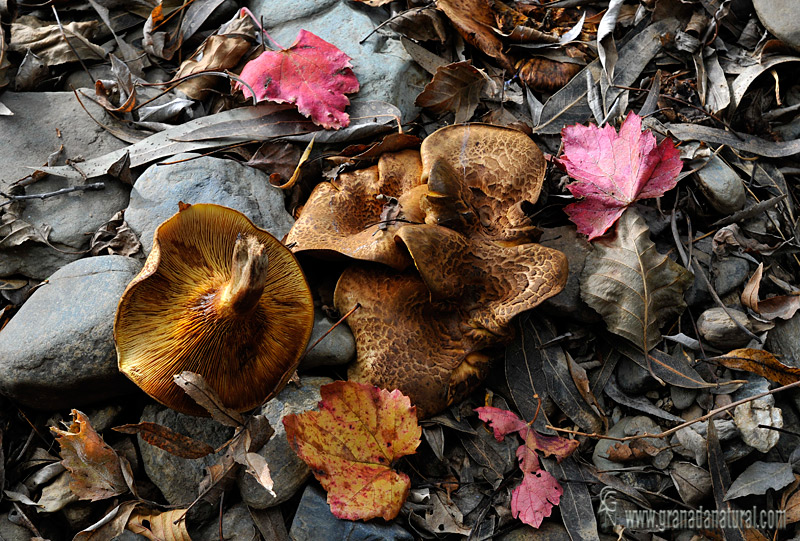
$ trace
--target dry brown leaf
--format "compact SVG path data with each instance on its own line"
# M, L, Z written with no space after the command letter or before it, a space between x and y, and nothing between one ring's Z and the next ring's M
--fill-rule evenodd
M186 509L175 509L159 513L154 511L142 510L137 510L130 518L126 528L134 533L139 534L152 541L192 541L187 531L186 522L181 518L186 514Z
M134 511L139 502L135 501L126 501L115 507L101 520L79 532L71 541L100 541L108 539L115 539L122 534L125 529L131 515Z
M224 406L220 398L214 389L212 389L200 375L189 371L185 371L173 376L175 383L182 389L197 403L208 411L212 418L224 425L235 427L243 426L245 420L240 413Z
M479 103L479 98L482 90L489 80L486 74L473 66L468 62L457 62L438 68L432 80L416 98L415 104L421 107L426 108L437 114L451 112L455 114L455 124L467 122L473 115Z
M800 307L800 295L781 295L768 298L762 301L759 300L759 291L760 283L763 271L763 263L761 263L745 286L741 296L742 304L760 315L765 319L772 320L779 318L786 320L792 318Z
M730 369L746 371L759 375L782 385L786 385L796 382L800 376L800 368L788 366L780 362L772 353L762 350L744 348L731 351L723 356L714 358L717 362Z
M463 39L500 63L501 68L509 72L513 72L513 62L503 51L504 45L498 36L493 30L496 26L496 22L493 5L489 0L437 0L436 4L439 9L444 12Z
M117 432L140 435L144 441L166 451L175 456L190 459L195 459L203 457L214 452L214 448L207 444L171 430L167 427L150 422L142 422L137 424L128 424L112 428Z
M111 497L127 492L128 488L120 464L120 458L112 448L106 444L93 428L84 414L78 410L72 409L73 421L66 432L55 427L50 428L61 447L60 454L62 458L61 462L71 475L70 489L81 499L94 501Z
M105 58L106 52L99 46L94 44L89 41L96 33L100 25L99 21L72 22L59 26L55 24L50 24L30 15L25 15L17 18L15 22L11 24L11 40L9 44L9 51L24 53L29 50L48 65L52 66L77 61L76 51L81 60L97 59L101 60ZM69 40L69 45L65 40L61 32L61 27Z
M205 40L191 56L184 60L174 78L176 80L189 75L207 71L221 71L235 67L250 48L250 43L241 36L233 35L212 35ZM198 100L204 98L208 89L213 87L221 79L217 76L211 75L193 78L175 87L190 98Z

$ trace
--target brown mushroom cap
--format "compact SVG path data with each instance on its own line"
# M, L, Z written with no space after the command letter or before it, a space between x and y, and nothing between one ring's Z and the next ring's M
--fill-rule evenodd
M179 212L159 226L155 233L153 248L142 271L127 287L118 306L114 328L119 367L122 372L154 399L180 412L196 415L208 415L172 381L174 375L186 370L200 374L219 395L225 406L240 411L251 409L283 388L304 353L313 325L313 301L302 271L292 253L270 234L254 225L247 217L235 210L211 204L181 205Z
M362 306L347 319L356 339L358 359L348 374L351 380L366 382L388 389L399 389L411 398L421 418L432 415L465 396L483 379L488 369L490 357L486 349L506 341L514 335L510 323L514 316L533 307L563 289L568 274L566 258L561 252L535 244L504 247L482 238L469 238L443 227L428 225L408 225L399 229L396 236L405 244L414 259L419 274L411 270L399 273L376 266L346 269L338 282L334 297L336 308L343 314L359 302Z
M487 124L474 123L448 126L440 129L424 139L420 149L422 164L422 183L432 183L428 204L423 200L422 205L426 210L426 223L445 225L438 218L444 203L451 201L458 205L467 203L477 215L480 232L496 242L509 243L528 238L533 228L519 206L524 202L535 203L539 196L545 173L546 165L543 153L529 137L518 130ZM453 175L466 186L467 190L459 190L453 185L453 181L434 183L431 177L440 177L444 174ZM468 235L473 231L461 227L459 231ZM439 162L444 162L447 168L442 168ZM442 196L447 196L443 203Z
M382 263L399 270L408 266L411 261L407 254L395 244L394 231L406 221L422 221L423 217L419 209L419 195L408 197L420 183L421 164L418 150L405 150L397 153L384 153L376 166L341 174L335 183L324 182L317 185L287 237L287 245L293 245L294 253L312 251L319 255L338 253L355 259ZM390 198L397 198L399 205L394 209L388 207L394 204ZM393 216L386 215L393 212Z

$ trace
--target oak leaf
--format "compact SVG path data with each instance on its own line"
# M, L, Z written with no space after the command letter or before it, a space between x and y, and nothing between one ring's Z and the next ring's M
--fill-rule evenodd
M591 240L604 234L619 218L628 206L637 200L661 196L676 185L682 165L678 151L671 140L667 139L657 146L655 136L649 131L642 131L642 122L639 116L631 112L622 124L618 134L610 124L600 128L592 124L587 127L579 125L567 126L562 131L564 154L558 161L576 182L567 185L567 189L575 196L583 199L566 207L565 211L577 227L579 233L586 234Z
M496 439L501 442L506 435L516 432L525 442L517 449L516 453L523 476L522 483L513 490L511 504L512 516L536 528L540 526L544 518L550 515L553 506L558 505L563 489L555 478L548 472L542 469L538 456L537 451L554 456L558 462L569 456L578 446L578 441L559 437L539 434L512 412L492 407L480 407L475 409L482 421L490 423Z
M353 382L337 381L321 387L320 410L288 415L283 419L288 441L296 453L308 464L315 476L327 491L331 512L339 518L354 520L381 517L389 521L397 516L408 494L410 483L408 476L394 471L391 467L400 457L414 453L420 442L421 430L417 422L416 411L407 397L397 390L390 392L369 385Z
M54 427L50 428L61 447L60 452L63 466L71 473L70 489L80 499L93 501L112 497L127 492L128 488L120 464L120 458L116 453L100 436L91 425L87 417L80 411L72 409L73 421L66 431Z
M328 129L337 129L349 126L350 118L344 111L351 101L344 95L359 91L359 83L351 68L350 57L334 46L309 32L301 29L295 42L291 47L277 51L266 51L246 64L239 77L252 88L258 101L268 100L273 102L295 104L301 114L311 118L314 123ZM253 97L249 88L237 82L233 86L242 90L245 97Z

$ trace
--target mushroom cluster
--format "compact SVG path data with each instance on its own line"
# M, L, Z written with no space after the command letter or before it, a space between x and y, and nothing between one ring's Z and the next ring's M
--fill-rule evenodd
M537 201L545 173L545 160L539 148L521 131L481 123L447 126L426 137L419 149L383 153L375 166L341 174L336 181L317 184L286 240L295 252L309 252L321 257L338 254L359 260L343 272L334 291L334 305L343 314L360 302L361 307L347 319L357 344L357 360L349 371L349 379L388 389L399 389L415 403L420 418L429 417L464 397L486 377L494 350L514 336L511 319L564 289L568 265L563 253L531 242L536 231L523 207Z
M192 415L209 415L174 383L173 376L187 370L201 375L216 392L226 407L240 411L252 409L281 390L295 370L310 337L314 318L312 297L301 268L292 253L269 233L257 227L244 215L230 208L209 204L186 205L181 202L179 212L160 225L155 233L153 247L141 272L127 287L119 303L115 319L114 334L120 370L154 399L175 410Z

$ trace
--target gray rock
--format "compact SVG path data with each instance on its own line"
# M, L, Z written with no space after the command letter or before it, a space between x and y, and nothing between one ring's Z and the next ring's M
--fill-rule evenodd
M320 366L337 366L347 364L355 357L356 351L354 338L347 324L340 324L315 346L302 360L300 366L301 371ZM315 309L314 325L309 342L310 347L329 330L335 323L324 316L320 309Z
M132 230L139 236L145 253L149 253L152 248L153 235L158 225L176 213L180 201L191 204L210 203L226 206L242 212L259 227L263 228L280 240L294 224L291 216L285 211L282 192L271 186L265 173L229 160L207 157L202 157L167 166L154 165L145 170L135 183L125 217ZM170 161L180 160L197 155L192 154L179 154Z
M541 305L542 309L562 316L566 316L579 321L592 322L599 320L599 315L582 300L580 294L580 276L584 268L586 256L592 251L590 243L584 238L578 235L574 226L563 226L558 228L545 229L538 243L547 247L559 250L566 255L569 266L569 274L567 283L560 293L544 301Z
M76 261L62 268L50 277L49 283L37 289L0 333L0 392L27 406L40 409L54 409L78 406L119 395L134 388L118 371L112 331L115 311L122 292L142 266L137 260L121 256L99 256Z
M800 50L800 27L798 27L797 22L800 17L800 4L795 0L753 0L753 5L756 11L757 16L762 23L772 34L785 43L796 49Z
M714 307L703 312L699 317L697 323L698 332L709 344L725 349L731 349L744 346L750 341L750 337L735 323L737 322L745 328L752 331L752 326L746 314L733 308L728 308L727 312L720 307Z
M275 0L250 0L247 4L256 16L264 17L264 25L272 36L283 47L291 46L300 30L304 29L333 44L350 57L354 72L360 83L360 91L351 97L387 101L402 110L404 123L412 120L420 110L414 106L414 100L428 82L429 77L411 58L398 40L387 38L377 33L373 34L363 43L358 42L371 33L382 20L381 14L354 8L350 3L337 0L299 0L291 2L279 2Z
M0 176L0 191L7 191L10 184L31 174L34 167L46 164L49 156L63 145L64 150L59 160L97 157L127 145L99 127L82 109L72 92L22 93L5 92L2 102L14 112L14 116L4 116L0 122L0 162L3 166ZM40 243L28 241L19 246L0 251L0 277L17 273L40 279L45 278L67 263L78 259L82 254L64 253L85 250L92 233L117 212L127 206L129 189L110 177L103 177L95 180L105 184L104 191L76 192L46 199L26 201L22 218L41 231L47 226L52 228L49 240L58 250ZM50 192L74 185L72 181L61 178L49 177L25 188L27 195ZM102 108L85 99L87 109L101 122L105 115Z
M570 541L571 538L565 527L562 524L546 520L541 523L539 528L533 528L532 526L524 525L509 532L496 537L496 541L527 541L536 540L559 541Z
M301 386L297 387L290 383L274 398L263 407L261 413L267 417L275 432L267 444L258 451L267 461L274 484L275 497L271 496L252 476L243 471L239 474L239 483L242 500L248 505L257 509L262 509L280 504L292 497L297 490L304 484L310 474L309 468L296 454L289 445L282 419L285 415L316 409L320 398L320 386L333 382L330 378L316 377L301 378Z
M291 527L290 536L295 541L316 541L324 539L346 539L350 541L371 541L377 539L389 541L412 541L414 537L396 523L382 523L378 521L366 522L342 520L335 517L330 511L325 492L314 484L309 484L304 492Z
M93 158L124 147L126 143L115 138L95 123L80 106L72 92L34 92L18 93L6 91L1 100L15 115L3 116L0 122L0 161L3 165L0 175L0 190L5 191L9 184L31 174L33 167L45 165L49 155L64 146L63 158ZM83 101L94 118L103 121L104 113L101 107L88 100ZM56 128L61 133L59 138Z
M741 285L747 280L750 269L749 262L742 258L731 256L715 261L713 265L714 287L717 293L720 297L724 296L733 291Z
M698 186L714 209L723 214L730 214L742 209L746 201L744 186L740 178L733 169L717 156L712 156L704 167L695 173Z
M672 385L674 386L670 386L670 394L673 405L679 410L684 410L693 404L697 396L698 391L694 389L688 389L679 387Z
M8 512L0 513L0 539L7 541L30 541L32 537L32 533L28 529L18 525L10 521L7 516Z
M198 459L191 460L177 457L145 442L139 436L139 446L145 471L150 479L160 490L169 503L175 505L188 505L197 497L199 484L204 477L204 469L218 462L219 458L225 451ZM146 405L141 417L141 422L152 422L162 425L187 436L207 443L213 447L218 448L232 437L234 428L224 426L209 418L202 418L185 415L160 405Z
M249 513L247 506L240 502L225 511L222 518L222 539L247 541L262 538ZM192 539L207 540L215 540L220 538L219 535L220 529L218 515L196 533L192 533Z
M780 358L782 363L795 367L800 367L800 312L788 320L784 320L776 319L774 328L768 332L764 348Z
M49 241L55 248L39 243L28 241L18 246L0 251L0 277L19 273L34 278L45 278L66 264L82 257L81 251L88 249L91 235L117 212L127 206L129 198L129 188L122 185L120 181L107 177L96 180L105 184L105 189L97 191L74 192L41 200L29 200L25 202L25 207L21 218L39 231L51 228ZM50 177L26 188L26 194L36 194L50 192L71 186L71 181L63 178Z
M650 375L649 371L626 357L621 357L616 367L616 378L619 388L625 393L630 395L637 396L654 389L660 388L660 384Z

